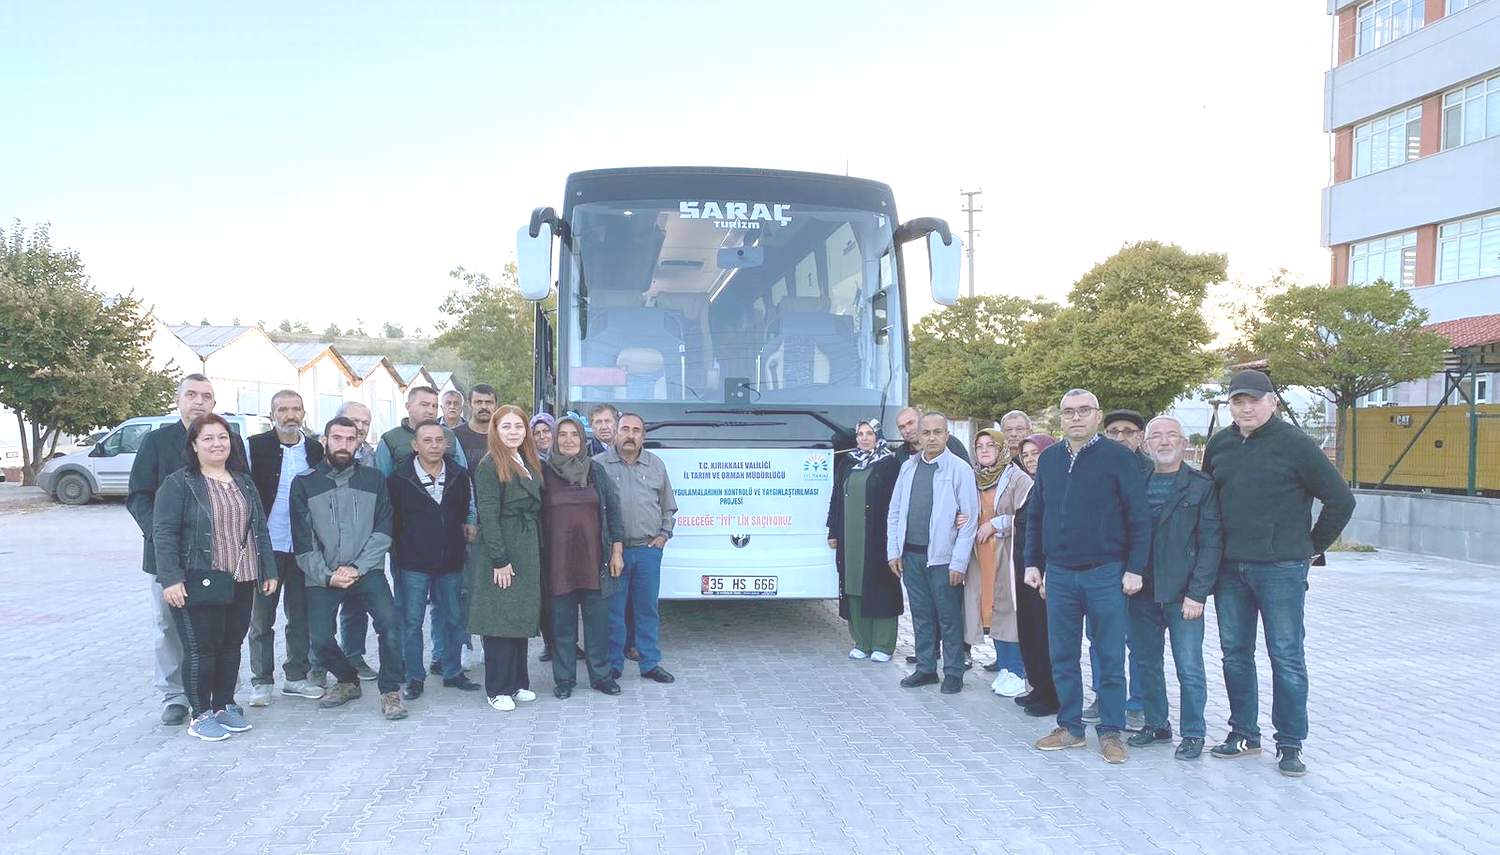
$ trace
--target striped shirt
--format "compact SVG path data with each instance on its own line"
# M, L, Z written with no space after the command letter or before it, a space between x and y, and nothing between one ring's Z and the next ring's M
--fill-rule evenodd
M251 514L245 495L235 482L222 482L212 478L204 478L209 486L209 494L213 516L213 566L215 570L232 573L236 582L254 581L257 577L258 566L254 541L250 536Z

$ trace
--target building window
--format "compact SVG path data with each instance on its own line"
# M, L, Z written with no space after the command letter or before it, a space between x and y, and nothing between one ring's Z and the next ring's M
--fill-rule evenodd
M1420 157L1422 105L1416 105L1378 118L1357 126L1354 131L1354 177L1358 177L1399 165Z
M1467 404L1466 394L1470 393L1474 394L1476 404L1488 404L1492 402L1490 391L1495 374L1480 374L1472 381L1466 377L1462 384L1462 393L1457 388L1449 394L1448 404Z
M1442 283L1500 275L1500 212L1440 225L1438 236L1438 261L1437 282Z
M1463 10L1473 5L1480 0L1447 0L1446 10L1446 14L1450 15Z
M1414 231L1350 245L1349 273L1348 284L1353 285L1366 285L1382 280L1397 286L1412 287L1415 283L1417 235Z
M1357 54L1361 55L1390 43L1421 28L1424 20L1424 0L1374 0L1359 6L1357 13Z
M1394 398L1395 386L1388 386L1374 391L1365 396L1360 399L1360 405L1365 406L1384 406L1394 404Z
M1500 135L1500 74L1486 80L1473 83L1446 93L1443 98L1443 150Z

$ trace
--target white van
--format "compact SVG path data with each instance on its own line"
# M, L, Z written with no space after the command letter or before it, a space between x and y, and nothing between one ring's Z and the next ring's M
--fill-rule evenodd
M119 425L91 447L49 460L38 474L36 483L57 501L73 505L85 504L97 497L127 495L130 472L138 450L148 432L180 418L175 414L170 415L134 417ZM248 456L248 437L272 429L271 419L262 416L221 413L245 441Z

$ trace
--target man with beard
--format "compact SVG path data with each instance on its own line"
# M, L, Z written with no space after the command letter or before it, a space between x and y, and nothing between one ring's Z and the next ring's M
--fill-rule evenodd
M476 384L471 389L469 395L470 418L452 430L470 466L475 465L482 459L486 452L487 435L489 431L491 418L498 404L495 388L487 384Z
M294 478L290 495L295 559L306 580L306 595L313 648L322 663L338 680L320 700L320 707L335 707L362 696L357 672L335 641L335 613L342 602L355 599L372 618L379 641L380 669L377 680L383 717L393 720L408 716L398 691L405 670L400 639L401 623L383 570L386 555L392 544L393 514L384 480L375 469L354 465L353 455L357 445L356 427L349 419L335 418L325 427L326 457L318 466Z
M269 595L256 591L248 635L252 677L249 706L262 708L270 703L275 671L274 627L278 601L284 602L286 655L282 693L289 696L316 699L322 697L325 677L310 654L304 579L293 556L289 499L292 480L319 463L325 454L319 441L303 435L304 405L302 397L293 390L281 390L272 397L272 413L275 429L250 438L251 474L265 511L281 586Z
M903 447L896 449L897 455L904 458L918 453L921 449L920 423L923 413L918 407L908 406L898 412L896 421L897 427L904 441ZM967 464L972 464L966 449L964 443L948 433L946 445L947 449Z

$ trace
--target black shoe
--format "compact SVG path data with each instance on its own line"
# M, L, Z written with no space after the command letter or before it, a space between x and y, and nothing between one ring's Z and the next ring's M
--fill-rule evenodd
M1185 761L1198 759L1201 754L1203 748L1204 742L1203 738L1191 737L1184 737L1179 744L1174 754L1176 759Z
M429 668L429 673L436 676L442 676L443 670L440 662L433 661Z
M943 694L956 694L961 692L963 684L962 678L955 676L946 676L942 681L940 692Z
M443 683L444 687L459 689L465 691L477 691L482 687L478 684L465 676L461 675L455 678L444 678Z
M915 664L917 661L917 657L914 655L908 655L905 660L909 664Z
M624 656L631 661L640 661L641 655L639 649L633 646L624 648ZM584 655L581 650L579 655Z
M415 700L422 696L425 686L424 681L415 680L409 682L404 691L403 695L406 700Z
M607 695L613 696L621 694L621 688L615 679L611 678L596 683L592 686L595 690Z
M553 692L556 698L560 699L567 699L571 697L574 686L571 684L556 684Z
M1221 744L1213 748L1210 753L1214 757L1222 759L1232 759L1261 753L1261 740L1257 737L1250 737L1242 734L1231 732Z
M1024 706L1023 710L1028 716L1035 717L1052 717L1057 715L1059 711L1059 707L1055 705L1050 705L1039 703L1035 703Z
M1013 698L1014 702L1019 706L1025 707L1032 704L1034 692L1029 692L1027 693Z
M1174 735L1170 727L1155 728L1147 726L1142 728L1137 733L1126 740L1127 744L1131 747L1138 748L1145 747L1160 742L1166 742L1170 744Z
M675 677L664 669L659 666L641 674L641 678L652 680L659 683L668 684L675 682Z
M935 673L927 673L916 671L904 678L900 682L900 686L904 688L914 688L939 683L941 678Z
M1301 748L1282 746L1277 749L1278 762L1277 763L1279 771L1286 777L1301 777L1306 775L1307 769L1300 757Z
M540 662L551 662L553 658L552 652L550 646L546 646L539 659Z
M997 662L983 666L983 670L990 673L999 673L1000 668Z
M185 723L188 717L189 711L186 706L179 704L169 704L163 710L161 716L161 724L165 726L179 726Z

